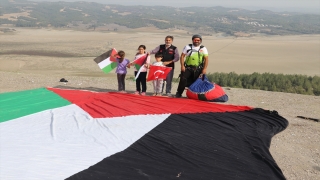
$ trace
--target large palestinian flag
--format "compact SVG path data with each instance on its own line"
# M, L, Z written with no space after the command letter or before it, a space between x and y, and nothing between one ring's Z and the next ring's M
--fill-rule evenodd
M97 179L188 179L192 180L211 179L229 179L266 180L285 179L284 175L270 154L269 149L272 136L285 129L289 123L275 112L244 106L239 106L210 103L196 100L147 96L137 96L129 94L107 93L51 88L41 88L27 91L4 93L0 95L0 179L43 179L47 180L72 179L92 180Z

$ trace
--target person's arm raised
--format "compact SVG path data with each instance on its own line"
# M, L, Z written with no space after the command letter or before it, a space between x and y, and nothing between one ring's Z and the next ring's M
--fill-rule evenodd
M147 52L148 55L157 53L159 51L160 47L161 46L157 46L157 47L149 52Z

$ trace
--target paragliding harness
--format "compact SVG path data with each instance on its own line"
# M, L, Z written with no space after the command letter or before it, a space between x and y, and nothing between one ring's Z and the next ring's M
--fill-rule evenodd
M198 58L199 62L198 66L193 66L187 65L186 60L184 64L186 68L188 68L194 70L198 70L203 69L204 65L204 61L203 58L201 62L200 57L200 51L203 47L204 49L204 46L202 44L197 52L198 54ZM190 52L189 55L190 57L193 51L194 53L195 51L194 52L192 48L192 44L189 44L190 48L191 49L187 50L187 53Z
M195 81L193 80L198 78L199 77L195 77L197 73L201 72L200 73L200 75L204 66L204 59L200 60L200 50L205 46L201 45L198 51L197 50L199 63L198 66L187 65L187 63L185 60L184 65L186 68L187 69L193 72L193 79L187 79L187 87L188 87ZM191 56L192 52L194 52L192 48L192 44L189 44L190 48L191 49L187 50L188 55ZM180 78L182 78L182 74L181 73Z

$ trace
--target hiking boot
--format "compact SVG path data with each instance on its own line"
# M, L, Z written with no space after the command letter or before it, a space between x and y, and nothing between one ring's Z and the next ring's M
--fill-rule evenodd
M144 92L141 93L142 96L146 96L146 93Z
M176 92L175 98L181 98L183 96L181 94L177 93Z
M138 95L141 93L138 91L137 91L133 94Z

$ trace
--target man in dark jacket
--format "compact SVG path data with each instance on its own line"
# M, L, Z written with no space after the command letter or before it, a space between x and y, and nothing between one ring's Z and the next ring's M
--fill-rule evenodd
M179 55L178 48L172 45L173 40L173 36L166 36L165 40L165 44L160 45L154 49L149 52L150 54L154 54L158 52L161 53L162 53L163 57L162 61L164 65L168 66L166 67L171 67L172 69L165 79L166 83L166 94L167 96L171 96L172 81L174 73L175 62L179 61Z

